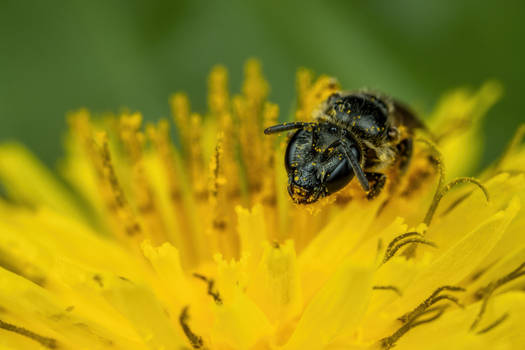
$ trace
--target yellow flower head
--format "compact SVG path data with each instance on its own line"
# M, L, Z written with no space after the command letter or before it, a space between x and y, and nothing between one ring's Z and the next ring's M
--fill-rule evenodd
M482 116L501 94L499 84L487 83L477 91L457 90L444 97L428 120L431 135L418 135L410 168L393 189L368 202L358 185L352 184L339 193L308 206L297 206L289 199L282 161L286 137L264 137L262 129L277 122L278 106L266 101L269 89L258 62L251 60L245 65L245 79L240 95L229 94L227 71L222 67L214 67L209 78L209 109L205 116L192 112L186 95L177 93L170 99L176 130L170 130L168 119L143 126L140 113L94 118L84 109L69 115L70 131L66 138L67 155L59 167L63 182L57 179L21 146L14 144L0 145L0 178L8 197L0 201L0 348L5 349L201 349L218 350L249 349L427 349L525 349L525 235L525 216L521 204L525 202L525 148L520 143L525 129L521 129L499 161L476 178L457 177L470 172L481 152L479 127ZM299 71L296 120L309 120L320 102L340 87L333 78L322 76L316 79L308 69Z

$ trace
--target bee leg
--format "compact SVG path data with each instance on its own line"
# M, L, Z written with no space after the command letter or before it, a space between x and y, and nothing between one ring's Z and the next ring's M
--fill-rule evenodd
M367 194L367 200L371 200L378 196L381 192L385 185L386 181L387 178L385 174L379 173L367 172L365 174L370 184L371 184L370 189Z
M402 140L397 146L397 147L399 158L399 169L401 174L405 174L407 170L412 156L413 150L413 140L410 138L409 138Z

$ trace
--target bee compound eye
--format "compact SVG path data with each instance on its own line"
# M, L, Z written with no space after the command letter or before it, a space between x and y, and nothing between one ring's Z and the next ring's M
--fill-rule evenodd
M348 184L351 180L353 178L354 174L347 159L343 159L336 167L326 178L325 184L328 194L334 193L338 191Z

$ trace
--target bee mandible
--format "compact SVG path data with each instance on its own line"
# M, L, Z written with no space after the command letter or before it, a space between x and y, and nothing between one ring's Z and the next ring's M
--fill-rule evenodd
M299 204L309 204L340 190L348 184L355 176L369 200L375 198L384 187L387 180L387 173L395 167L399 175L405 173L410 161L413 149L413 137L416 129L425 129L424 124L404 105L392 99L378 94L366 92L336 92L323 101L313 114L314 122L292 122L275 125L263 130L266 135L292 130L296 130L287 145L284 162L288 177L288 191L293 201Z

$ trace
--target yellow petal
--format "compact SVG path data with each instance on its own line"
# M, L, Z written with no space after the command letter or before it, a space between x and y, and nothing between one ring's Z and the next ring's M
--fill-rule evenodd
M65 342L65 348L95 349L113 348L128 349L141 349L141 345L133 340L119 336L118 330L101 327L97 322L84 318L78 314L73 305L65 304L54 295L40 287L18 276L0 268L0 304L7 309L9 313L16 315L22 320L27 320L28 324L35 323L41 324L59 334L63 334L64 338L57 340L59 348L61 342Z
M502 86L497 82L491 81L484 84L475 94L464 89L459 89L450 93L443 98L430 120L431 130L436 133L446 130L446 134L438 145L447 169L447 173L450 178L468 175L477 165L482 149L482 136L480 130L481 120L488 110L500 97L502 93Z
M238 229L241 246L241 252L244 254L248 254L249 264L248 268L250 272L253 272L260 259L263 246L263 244L266 240L266 227L263 215L263 209L261 205L255 205L251 211L249 211L239 206L236 209L238 220Z
M509 205L505 211L499 212L494 215L483 222L475 229L460 240L454 245L444 252L416 277L402 298L402 302L405 306L407 310L410 310L439 287L446 285L453 285L458 283L481 263L486 256L494 247L501 237L518 211L520 206L519 201L515 198Z
M308 349L313 350L322 349L342 332L351 330L362 318L368 306L368 302L370 297L373 274L373 264L366 265L348 259L314 297L305 310L295 330L288 343L283 348L287 350L298 349Z
M99 280L99 285L101 293L111 304L115 308L132 323L136 331L151 350L162 349L176 349L181 348L187 345L187 340L182 336L180 328L173 325L177 320L178 315L169 315L149 288L135 282L109 274L101 274Z
M273 323L285 322L292 316L298 313L302 304L300 282L295 251L293 241L289 240L282 245L274 244L276 245L265 244L264 251L257 270L254 275L248 288L248 293L259 306Z
M306 300L315 292L344 259L348 254L362 238L363 233L365 233L371 222L375 219L377 210L381 206L381 201L373 201L365 203L359 201L355 201L359 203L352 202L334 218L325 227L314 239L301 254L299 258L302 283Z
M50 171L25 148L17 144L5 144L0 146L0 179L10 196L23 203L27 203L34 206L44 206L55 210L63 214L82 220L84 216L69 192L56 179Z
M244 294L239 292L236 296L220 305L215 306L214 326L211 332L211 336L213 340L213 344L226 344L236 349L249 349L255 345L261 339L268 336L272 332L272 328L268 320L264 314L251 299Z

